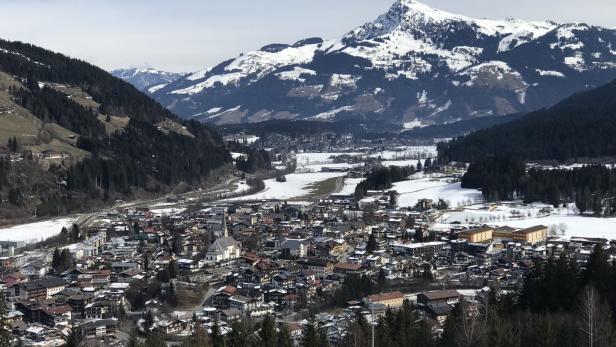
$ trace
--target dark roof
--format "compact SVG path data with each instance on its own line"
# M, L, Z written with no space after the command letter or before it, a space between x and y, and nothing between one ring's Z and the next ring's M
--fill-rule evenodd
M438 290L434 291L430 291L421 293L420 295L424 295L427 299L432 300L447 299L445 298L461 297L460 293L455 290Z
M453 310L453 306L446 304L428 304L427 307L429 311L438 316L447 314Z

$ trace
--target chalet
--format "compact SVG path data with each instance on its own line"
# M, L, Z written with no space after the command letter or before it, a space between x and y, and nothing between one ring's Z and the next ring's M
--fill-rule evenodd
M417 302L425 305L432 304L444 304L455 305L461 299L461 295L458 291L454 290L438 290L432 291L425 292L418 294L417 298Z

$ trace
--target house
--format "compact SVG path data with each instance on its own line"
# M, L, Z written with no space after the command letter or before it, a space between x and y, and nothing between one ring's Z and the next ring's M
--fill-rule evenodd
M45 276L49 270L49 266L40 260L35 260L26 264L20 268L20 272L24 275L28 277L40 278Z
M362 264L356 263L343 263L341 262L334 265L334 273L342 275L355 274L361 274Z
M281 243L280 248L282 252L283 256L289 257L297 257L301 258L307 256L310 243L307 239L287 239Z
M454 290L438 290L434 291L430 291L418 294L417 298L417 302L425 305L432 304L445 304L454 305L460 301L461 295L458 291Z
M88 339L91 338L98 338L110 335L114 335L117 330L119 323L116 318L112 318L108 319L99 319L91 320L79 325L79 330L84 338Z
M383 305L389 308L397 309L403 306L404 298L404 294L398 291L373 295L368 296L365 300L366 303L372 304Z
M223 262L240 258L241 254L241 243L235 240L233 237L228 236L226 237L218 238L210 247L207 252L205 257L207 261L214 262Z
M262 303L261 300L255 299L240 295L236 295L229 298L229 304L230 308L234 308L240 311L244 315L248 315L249 311L257 308Z
M177 319L173 320L162 320L157 322L156 327L157 329L165 334L177 334L183 331L187 328L187 322Z
M66 286L66 282L63 278L49 277L33 281L16 283L10 287L9 296L11 300L24 299L24 300L35 299L50 299L55 294L63 290Z
M398 253L409 256L415 256L428 255L433 254L442 250L446 243L439 241L435 241L431 242L420 243L400 242L395 242L393 245L393 250Z
M180 271L187 272L195 272L199 270L199 268L198 263L191 259L179 259L177 262L178 268Z
M308 258L302 262L305 268L315 272L316 276L321 278L333 273L334 267L334 263L326 259L318 258Z

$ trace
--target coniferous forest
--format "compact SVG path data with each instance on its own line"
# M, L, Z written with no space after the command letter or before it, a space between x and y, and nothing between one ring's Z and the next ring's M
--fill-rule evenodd
M528 203L540 201L558 206L564 203L575 203L577 208L582 212L592 212L597 215L611 216L616 214L616 169L598 165L590 165L577 168L553 169L549 170L533 168L527 171L524 162L518 159L498 157L488 157L470 165L467 172L462 179L462 187L481 189L484 198L489 201L508 200L519 198Z
M579 159L616 156L616 85L615 81L596 89L575 95L548 109L544 109L531 113L511 122L475 132L447 143L438 144L439 158L446 161L474 162L488 156L513 156L526 161L535 160L554 160L563 161Z
M76 146L91 153L90 157L74 165L52 165L48 171L66 182L65 187L52 193L42 194L39 214L65 212L78 207L79 203L71 203L78 195L88 200L110 199L130 196L135 189L156 193L164 191L181 182L191 185L199 183L215 169L231 162L231 157L223 144L220 135L196 121L184 121L130 85L87 63L28 44L0 40L0 45L4 50L0 55L0 70L21 80L26 88L11 88L10 92L15 103L25 108L45 123L55 123L79 135ZM41 81L76 86L90 95L100 106L98 110L88 109L66 97L66 95L48 87L38 88ZM129 117L128 125L120 131L107 134L103 122L97 118L97 112L108 116ZM23 188L17 183L10 183L10 163L3 158L0 165L0 188L19 192ZM187 136L172 132L161 132L156 123L169 120L182 124L192 136ZM57 208L59 204L67 209Z
M374 170L362 181L358 184L355 190L354 196L357 201L366 196L368 190L381 190L390 189L393 185L393 183L404 180L415 172L415 168L411 166L412 167L381 167Z

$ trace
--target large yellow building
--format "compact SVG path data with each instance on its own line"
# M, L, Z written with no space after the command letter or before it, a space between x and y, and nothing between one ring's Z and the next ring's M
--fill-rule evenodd
M398 291L374 295L368 296L365 300L366 303L381 304L387 307L396 309L402 307L404 300L404 294Z
M488 242L492 241L493 235L493 228L487 227L482 227L460 232L459 238L467 240L470 243L481 243Z
M538 243L543 242L547 239L548 235L548 227L541 225L539 225L516 231L513 234L513 239L518 242L534 244Z

